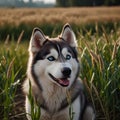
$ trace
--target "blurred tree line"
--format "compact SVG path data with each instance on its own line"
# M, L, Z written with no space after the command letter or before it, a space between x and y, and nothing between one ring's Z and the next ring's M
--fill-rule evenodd
M26 0L28 1L22 0L0 0L0 7L14 7L12 8L17 7L53 7L54 5L55 4L51 4L49 3L50 4L46 4L45 5L44 0L35 0L37 1L31 0Z
M56 5L59 6L65 7L76 6L115 6L120 5L120 0L56 0Z

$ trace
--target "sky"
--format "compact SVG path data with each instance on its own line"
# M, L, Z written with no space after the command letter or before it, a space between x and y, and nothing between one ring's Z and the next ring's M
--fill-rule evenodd
M35 1L44 1L44 3L55 3L56 0L32 0ZM26 2L29 0L24 0Z

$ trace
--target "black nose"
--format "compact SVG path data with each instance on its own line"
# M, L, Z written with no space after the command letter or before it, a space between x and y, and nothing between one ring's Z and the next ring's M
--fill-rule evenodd
M64 76L65 77L69 77L71 73L71 69L67 67L64 67L62 70L62 72Z

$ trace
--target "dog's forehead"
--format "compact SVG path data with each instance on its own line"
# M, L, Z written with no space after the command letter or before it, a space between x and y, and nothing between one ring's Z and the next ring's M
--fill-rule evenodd
M59 48L57 49L52 48L48 51L50 51L49 54L55 56L56 58L61 55L65 56L66 55L67 55L69 51L67 51L69 50L65 47L60 50L59 46L56 46Z
M45 58L44 57L52 52L53 53L58 52L56 53L60 54L63 48L66 47L67 49L67 44L66 46L63 42L52 40L54 41L48 40L41 48L38 52L37 55L39 57Z
M71 48L68 47L70 47L66 42L58 40L51 40L47 42L43 47L45 49L47 49L47 51L51 51L51 49L55 49L57 52L61 53L62 51L62 49L66 48L66 50Z
M59 54L67 53L67 52L71 53L74 58L77 58L77 53L76 49L72 47L65 41L58 39L59 40L53 39L55 40L48 40L48 42L46 42L45 46L44 44L44 49L45 49L50 52L51 49L55 49L58 53Z

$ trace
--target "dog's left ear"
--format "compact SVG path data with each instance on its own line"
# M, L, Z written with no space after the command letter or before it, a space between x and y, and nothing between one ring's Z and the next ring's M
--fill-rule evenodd
M71 47L77 47L77 44L76 37L70 25L68 23L66 24L65 24L62 31L61 36Z

